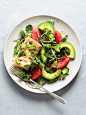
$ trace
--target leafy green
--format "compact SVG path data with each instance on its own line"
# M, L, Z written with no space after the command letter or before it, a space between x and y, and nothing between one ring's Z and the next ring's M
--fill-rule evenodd
M27 74L27 79L29 80L32 75L31 74Z
M39 65L38 64L36 60L35 60L33 61L29 61L33 64Z
M41 62L39 65L42 70L44 66Z
M49 47L52 45L50 44L44 44L43 47L44 45L45 49L48 49L49 51Z
M61 74L58 79L60 80L64 80L66 76L66 73L65 75Z
M39 37L38 40L41 41L45 41L45 39L43 37Z
M29 47L29 44L26 44L24 48L25 49Z
M29 40L29 44L32 44L34 42L30 41Z
M46 67L46 71L49 73L54 73L54 70L52 68L48 67Z
M68 38L68 35L65 35L66 38Z
M29 50L33 50L37 48L36 47L35 45L29 45Z
M69 66L67 65L66 66L66 67L69 71Z
M26 71L26 70L22 68L21 72L17 74L20 74L18 75L22 76L23 79L28 79L29 80L32 75L31 74L31 69L28 70L30 71ZM20 69L21 69L21 68L20 67Z
M30 25L26 26L26 29L25 29L27 33L31 33L32 29L32 25Z
M67 38L65 37L62 38L63 42L65 42Z
M30 61L31 63L31 71L34 73L36 70L38 63L35 59L34 61Z
M50 44L51 46L52 47L57 45L58 44L54 41L42 41L46 44Z
M62 38L63 42L65 42L68 37L68 35L64 35L66 36Z
M59 79L56 78L52 80L48 80L48 84L50 84L55 82Z
M27 34L26 33L26 38L29 36L31 39L32 37L31 33Z
M44 41L47 40L48 42L49 38L49 34L45 34L44 37L45 38Z
M18 45L17 43L14 47L14 49L16 49Z
M34 59L32 55L30 55L27 57L33 60Z
M36 51L31 51L32 53L36 53Z
M52 52L52 53L55 59L57 59L56 55L56 51L52 49L51 48Z
M21 77L22 76L26 77L27 76L26 72L20 71L22 72L18 73Z
M18 66L20 64L18 59L16 55L15 57L15 61L16 60Z
M53 62L52 66L54 69L57 65L57 60Z
M53 34L48 35L50 36L50 39L49 39L51 42L55 40L55 38Z
M24 49L29 48L29 50L35 50L36 49L37 50L35 45L30 44L30 45L26 43L25 47L24 48Z
M14 50L14 51L13 55L16 56L20 50L19 47L16 47Z
M67 54L68 53L64 52L65 56L67 56Z
M70 54L70 50L67 48L65 48L64 51L68 54Z
M38 62L41 69L45 66L44 65L40 59L41 58L36 57L37 64Z
M49 63L53 62L54 60L54 58L50 58L52 59L49 59Z
M27 56L27 53L24 49L24 55Z
M36 57L36 61L37 59L40 60L41 60L41 57L39 53Z
M20 50L22 43L23 42L25 38L20 38L22 39L17 40L16 45L14 47L14 54L13 52L14 56L18 54Z
M23 66L25 67L30 67L31 65L30 64L26 64L26 65Z
M19 50L18 56L21 56L24 51L25 50L21 50L20 52Z
M51 57L51 55L47 53L44 53L44 55L46 58Z
M22 37L23 38L25 38L26 35L24 31L22 30L20 30Z
M30 74L32 73L23 69L22 70L20 73L17 73L21 76L22 76L23 79L28 79L29 80L32 75Z
M60 57L59 60L65 60L65 57Z

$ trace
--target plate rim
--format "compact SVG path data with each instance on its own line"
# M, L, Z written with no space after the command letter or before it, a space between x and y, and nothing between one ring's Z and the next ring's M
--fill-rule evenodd
M82 61L82 46L78 36L76 33L76 32L67 22L62 19L52 15L32 15L34 16L29 16L29 17L22 20L16 24L15 25L10 31L7 37L6 38L4 46L4 51L3 55L4 59L4 63L6 70L13 81L19 86L25 90L29 91L30 92L41 94L45 94L47 92L41 91L43 92L34 92L33 90L29 90L21 86L16 82L14 80L11 76L6 66L5 58L5 54L6 44L8 39L10 35L17 26L26 20L31 18L38 17L42 16L42 17L46 16L47 17L52 17L62 21L63 22L69 26L75 34L78 39L80 47L81 53L80 51L81 55L80 65L79 65L77 70L74 75L69 81L68 83L67 83L62 87L57 90L51 92L55 92L60 90L64 88L73 81L73 80L76 76L79 71Z

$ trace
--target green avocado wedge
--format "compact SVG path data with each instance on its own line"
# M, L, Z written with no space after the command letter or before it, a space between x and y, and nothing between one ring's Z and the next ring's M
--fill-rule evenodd
M44 23L40 23L37 27L42 30L45 31L50 31L49 37L52 38L54 38L55 30L53 25L49 22L42 22Z
M67 42L62 42L58 44L55 49L56 51L60 52L61 49L66 47L67 48L70 50L70 58L73 59L74 59L76 54L75 53L75 49L73 45L71 43Z
M47 60L48 59L44 56L45 50L43 46L41 49L41 57L43 62L45 63Z
M45 71L44 67L43 66L42 73L43 77L49 80L55 79L57 77L61 74L61 69L57 69L56 72L52 73L49 73Z

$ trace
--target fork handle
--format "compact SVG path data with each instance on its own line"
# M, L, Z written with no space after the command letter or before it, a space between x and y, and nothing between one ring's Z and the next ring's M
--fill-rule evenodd
M37 83L31 79L29 80L32 82L44 90L45 90L45 92L49 94L57 100L64 104L68 103L67 102L67 101L54 93L53 93L49 91L43 87L41 86Z

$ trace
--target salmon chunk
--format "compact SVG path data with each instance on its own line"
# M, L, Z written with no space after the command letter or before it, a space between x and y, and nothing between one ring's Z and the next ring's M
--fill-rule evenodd
M27 42L28 44L30 40L31 43L32 41L32 45L36 46L38 50L38 52L39 52L42 46L42 45L38 43L38 42L33 39L29 37L27 37L22 45L22 48L24 48Z
M25 52L26 52L26 56L24 56L22 55L22 56L17 56L17 59L18 59L18 63L17 62L16 60L15 60L13 65L17 67L24 68L24 69L29 70L30 67L24 67L24 65L31 64L30 61L33 61L40 50L42 48L42 45L38 43L38 42L31 38L30 37L27 37L22 45L22 49L24 49ZM37 53L33 56L33 53L29 50L28 46L27 48L25 48L26 47L26 44L30 45L30 42L31 42L31 45L36 46L36 49L37 49ZM29 56L33 56L32 59ZM33 50L35 52L35 50ZM19 63L19 64L18 64Z
M18 62L15 60L13 65L17 67L23 68L27 70L28 71L30 67L24 67L24 65L30 64L30 60L31 61L28 57L24 56L18 57L17 55L18 61Z

